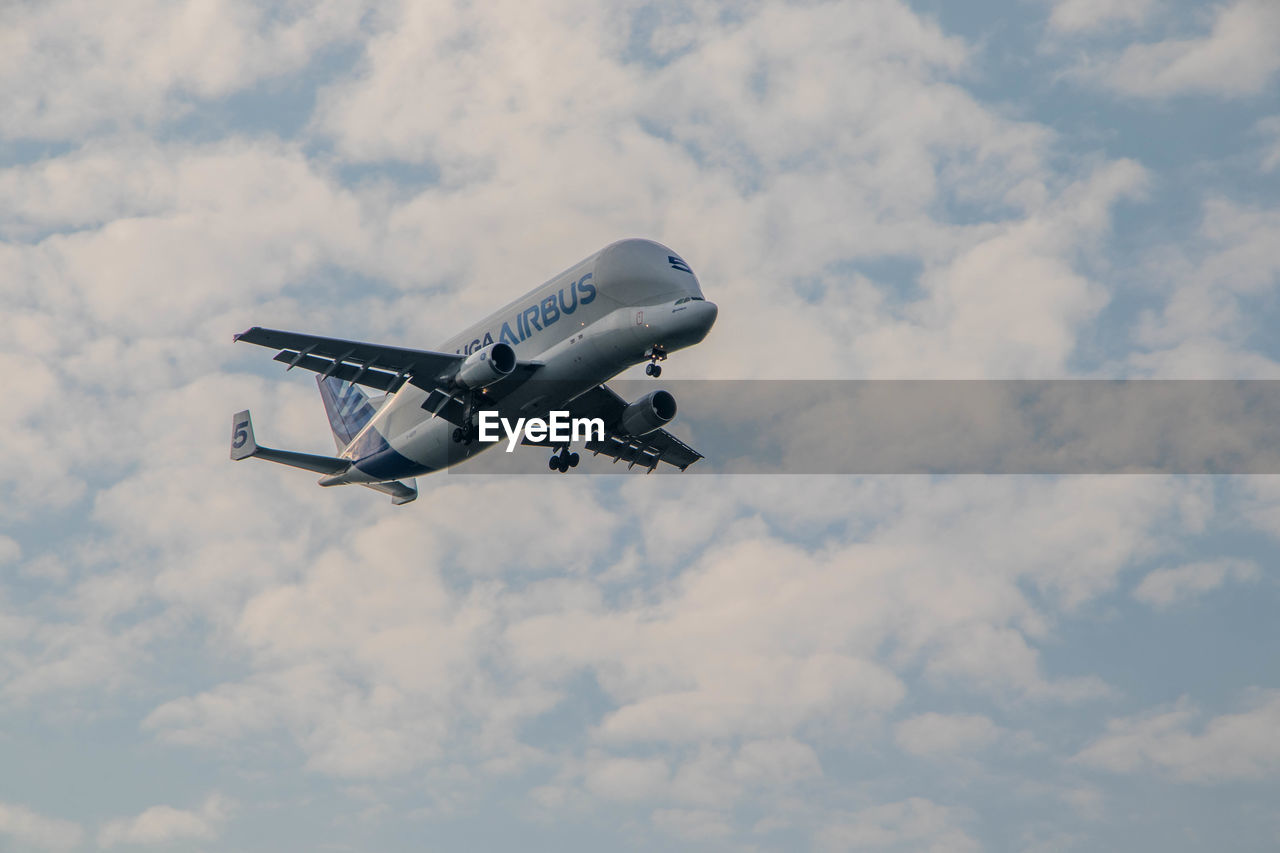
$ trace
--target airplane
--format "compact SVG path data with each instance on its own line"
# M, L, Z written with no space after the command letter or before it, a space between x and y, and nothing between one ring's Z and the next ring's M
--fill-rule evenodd
M703 456L662 428L676 416L676 399L666 390L655 390L629 403L603 383L631 366L647 361L646 374L657 378L669 353L701 343L717 319L718 307L704 297L692 268L667 246L640 238L614 242L445 342L439 351L410 349L255 327L234 336L234 340L278 350L274 360L314 372L338 452L332 457L258 446L248 410L233 415L231 459L257 458L321 473L320 486L358 484L389 495L396 506L417 498L416 478L461 463L493 445L478 439L479 412L494 409L503 417L545 417L553 411L567 412L574 418L599 418L606 429L585 442L585 450L652 471L662 462L684 470ZM526 437L521 443L551 447L550 469L564 474L581 459L567 444ZM371 398L364 388L382 393Z

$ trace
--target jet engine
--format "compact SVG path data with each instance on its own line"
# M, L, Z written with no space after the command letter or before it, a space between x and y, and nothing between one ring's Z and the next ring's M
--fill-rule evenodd
M638 436L648 433L665 425L675 417L677 409L676 402L672 394L664 390L656 390L640 398L626 406L620 417L620 424L625 433L632 436Z
M512 347L504 342L497 342L471 353L461 364L454 377L456 383L463 388L470 390L484 388L509 375L514 369L517 363L517 357Z

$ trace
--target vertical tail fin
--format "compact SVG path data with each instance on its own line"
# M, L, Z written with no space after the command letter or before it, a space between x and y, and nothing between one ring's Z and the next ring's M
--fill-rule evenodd
M250 412L246 410L235 414L233 418L233 431L230 458L236 460L247 458L256 454L258 449L254 435Z
M334 438L339 450L343 450L374 416L376 410L360 386L332 377L318 377L317 382Z

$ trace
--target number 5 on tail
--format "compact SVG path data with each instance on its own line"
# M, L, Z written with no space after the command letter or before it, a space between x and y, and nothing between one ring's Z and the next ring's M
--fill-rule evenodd
M252 423L249 410L245 410L234 415L232 421L233 427L230 456L231 460L239 460L254 455L258 448L254 436Z

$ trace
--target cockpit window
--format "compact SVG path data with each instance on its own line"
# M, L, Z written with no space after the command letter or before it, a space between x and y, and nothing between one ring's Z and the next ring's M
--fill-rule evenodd
M675 305L680 305L692 301L705 301L704 297L698 296L688 296L676 300Z

